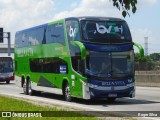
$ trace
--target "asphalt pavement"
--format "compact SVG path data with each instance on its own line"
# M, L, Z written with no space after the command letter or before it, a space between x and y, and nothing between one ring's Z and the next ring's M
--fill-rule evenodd
M40 95L34 96L24 95L23 92L22 88L20 88L17 86L16 86L14 82L9 83L11 84L1 83L0 84L0 95L7 95L15 97L23 98L24 99L35 100L38 102L43 102L45 103L59 105L64 107L68 107L80 110L81 111L99 111L106 112L106 111L110 112L121 113L125 113L133 116L134 117L141 117L147 113L148 114L153 113L152 116L146 117L146 119L158 120L160 116L156 117L156 114L160 115L160 88L152 87L136 87L136 97L134 98L118 98L115 102L111 103L107 102L107 100L106 99L96 100L91 100L75 99L71 102L68 102L64 101L64 99L62 95L59 95L47 93L43 93Z

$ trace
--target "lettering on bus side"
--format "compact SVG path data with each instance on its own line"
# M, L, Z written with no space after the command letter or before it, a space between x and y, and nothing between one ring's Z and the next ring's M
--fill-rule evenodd
M117 81L113 82L102 82L102 86L106 86L104 85L110 86L119 85L123 85L121 86L125 85L125 82L123 81Z
M32 56L33 56L33 49L31 48L24 48L22 49L18 49L17 52L17 56L19 57Z

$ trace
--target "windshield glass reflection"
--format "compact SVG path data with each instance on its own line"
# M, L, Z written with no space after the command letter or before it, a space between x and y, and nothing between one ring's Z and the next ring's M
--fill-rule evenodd
M105 53L101 52L90 51L87 56L86 63L86 74L93 76L105 78L112 78L121 77L125 77L129 75L133 74L133 60L131 56L132 56L130 52L109 52Z

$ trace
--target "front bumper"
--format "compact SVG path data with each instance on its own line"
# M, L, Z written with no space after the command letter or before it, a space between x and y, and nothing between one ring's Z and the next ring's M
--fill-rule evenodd
M11 71L11 73L0 73L0 82L11 81L9 80L14 80L14 75Z
M122 90L112 90L118 88L116 87L118 86L113 86L110 88L111 90L99 90L95 88L89 88L90 92L90 95L91 99L94 98L103 98L114 97L118 98L123 97L134 97L135 95L135 87L131 87L127 88L123 87L125 88ZM119 86L122 87L124 86Z
M10 78L12 77L0 77L0 82L10 81L11 80L15 80Z
M4 82L10 80L9 78L0 78L0 82Z
M125 85L117 86L113 85L115 86L100 86L88 84L83 84L83 98L86 99L101 98L105 98L114 97L118 98L123 97L135 97L135 83L133 82L131 83L129 83Z

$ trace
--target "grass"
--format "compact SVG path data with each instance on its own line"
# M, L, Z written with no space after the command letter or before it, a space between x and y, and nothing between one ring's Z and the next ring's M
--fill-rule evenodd
M44 111L49 111L48 113L48 115L50 111L51 113L54 117L40 117L36 118L35 117L29 118L23 118L25 117L21 118L16 117L6 118L0 118L2 120L26 120L24 119L31 120L51 120L49 119L54 120L52 119L61 120L98 120L98 118L94 117L89 117L76 112L67 112L67 113L64 110L50 107L44 107L39 105L35 105L31 103L21 100L20 100L13 98L2 96L0 96L0 111L14 111L12 112L21 111L19 112L26 111L30 112L33 111L39 112ZM67 115L68 116L70 117L61 117L62 116L66 116L66 113ZM59 116L57 117L54 116ZM43 114L41 115L43 116Z

